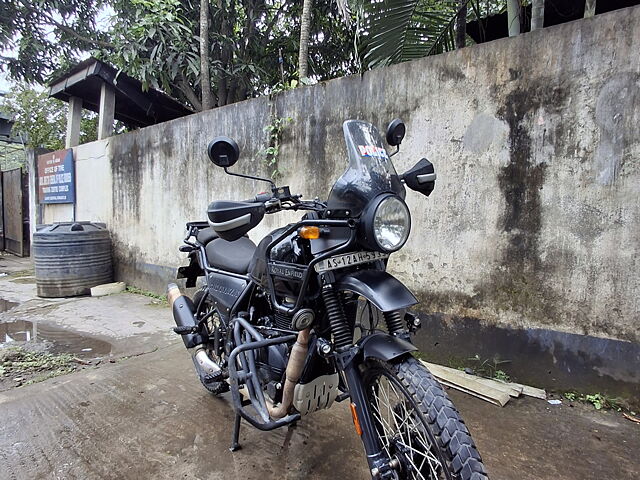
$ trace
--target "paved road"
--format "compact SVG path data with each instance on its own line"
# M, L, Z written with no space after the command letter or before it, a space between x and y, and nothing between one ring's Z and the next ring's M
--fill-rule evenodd
M367 471L360 442L353 430L351 418L345 403L305 418L295 429L261 432L244 425L240 438L244 448L234 454L228 451L233 420L228 398L213 398L202 389L192 370L192 364L179 339L167 332L172 323L170 311L145 297L128 294L99 298L48 300L36 299L28 260L4 257L0 257L0 270L14 273L0 279L0 297L20 305L0 315L0 322L25 320L109 342L114 363L103 361L100 366L28 386L0 392L0 479L260 479L366 479ZM598 412L583 404L551 406L544 401L528 398L513 400L502 409L452 390L450 394L469 425L493 480L619 480L640 478L640 426L612 412Z
M352 431L352 423L345 405L309 417L292 431L261 432L244 426L241 434L242 450L232 454L228 450L233 417L227 398L211 398L199 385L191 370L191 364L181 345L175 343L155 352L0 394L0 471L5 479L177 479L275 479L366 478L366 470L359 440ZM493 479L631 479L640 477L640 427L615 414L596 412L583 405L553 407L540 400L528 399L513 401L502 409L453 391L452 396L470 425Z

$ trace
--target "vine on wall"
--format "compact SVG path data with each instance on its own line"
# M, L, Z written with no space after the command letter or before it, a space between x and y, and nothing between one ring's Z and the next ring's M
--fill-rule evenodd
M274 113L272 113L269 124L264 127L264 131L267 135L267 147L260 152L264 157L263 162L266 166L270 174L271 179L276 180L282 176L278 163L279 159L279 151L284 128L292 121L292 117L279 117Z

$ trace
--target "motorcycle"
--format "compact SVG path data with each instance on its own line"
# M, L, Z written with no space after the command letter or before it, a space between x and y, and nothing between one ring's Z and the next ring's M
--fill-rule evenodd
M386 270L388 257L406 245L412 222L405 200L405 186L428 197L434 189L436 174L430 161L423 159L401 176L397 174L390 157L399 152L406 126L397 118L387 128L386 141L396 150L389 156L376 127L364 121L348 120L342 125L350 164L335 183L326 202L305 199L291 193L288 186L277 187L272 180L229 171L239 158L239 146L228 137L216 137L207 148L211 161L230 175L268 182L271 190L244 201L214 200L207 209L208 221L187 222L187 236L179 250L188 254L189 264L178 269L178 278L185 278L187 288L196 287L197 278L204 277L204 282L191 299L172 283L167 290L176 325L175 329L190 352L201 384L214 396L230 391L235 414L231 451L238 449L241 420L265 431L296 423L304 416L348 400L356 433L360 436L372 478L474 480L488 479L479 453L463 420L439 383L412 354L417 350L410 340L420 326L419 318L407 310L418 302L412 293ZM255 245L246 234L266 216L284 210L305 211L300 221L275 230Z

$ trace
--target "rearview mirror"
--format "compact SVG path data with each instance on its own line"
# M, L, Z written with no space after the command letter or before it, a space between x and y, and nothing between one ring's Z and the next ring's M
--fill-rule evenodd
M386 138L388 144L392 146L399 146L404 137L406 132L406 128L404 123L399 119L394 119L389 125L387 129Z
M403 180L408 187L426 196L429 196L433 190L435 185L436 175L433 164L425 158L423 158L412 168L402 175Z
M217 166L226 168L234 165L237 161L239 157L239 148L236 142L230 138L224 136L220 136L213 139L209 144L207 149L210 160Z

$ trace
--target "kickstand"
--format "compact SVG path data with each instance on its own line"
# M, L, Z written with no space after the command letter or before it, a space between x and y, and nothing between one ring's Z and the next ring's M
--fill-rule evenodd
M241 421L241 417L237 412L235 417L231 448L229 449L232 453L242 448L239 443L239 437Z

